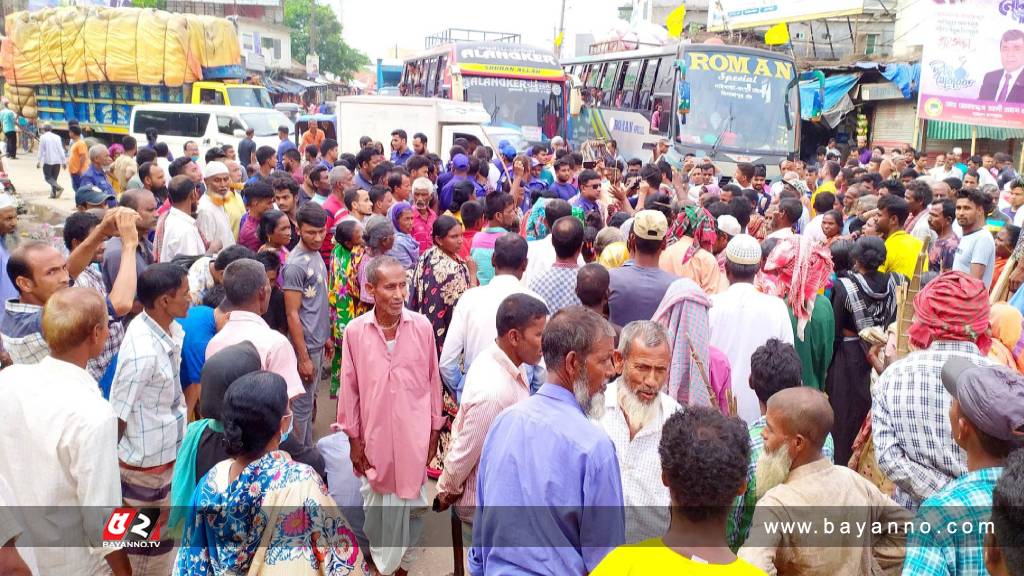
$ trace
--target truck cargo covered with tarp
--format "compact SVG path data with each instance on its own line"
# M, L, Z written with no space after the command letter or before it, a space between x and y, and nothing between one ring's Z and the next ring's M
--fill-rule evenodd
M0 47L0 66L8 83L18 86L97 83L122 83L174 87L204 79L204 69L214 69L238 65L240 61L240 48L233 24L226 19L137 8L62 7L30 12L19 12L8 15L5 22L8 36Z

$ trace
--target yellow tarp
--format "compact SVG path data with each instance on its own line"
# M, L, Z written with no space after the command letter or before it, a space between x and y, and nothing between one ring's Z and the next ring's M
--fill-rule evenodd
M240 64L240 49L234 25L224 18L177 14L151 9L91 7L62 7L9 14L6 19L7 37L0 48L0 65L9 83L21 86L65 83L108 82L176 86L202 79L202 69Z

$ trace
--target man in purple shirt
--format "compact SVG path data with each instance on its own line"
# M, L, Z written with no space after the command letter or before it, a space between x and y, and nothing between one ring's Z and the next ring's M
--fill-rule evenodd
M574 167L570 156L566 155L555 162L556 182L551 185L549 189L557 193L561 199L568 201L579 193L579 189L572 184L573 169Z
M601 209L598 202L601 196L601 187L602 181L600 176L596 171L587 169L581 172L578 178L579 186L579 192L570 202L570 204L581 209L586 214L592 212L596 212L600 213Z
M285 170L284 161L285 152L291 149L297 149L296 145L290 138L290 130L285 124L278 127L278 134L280 141L277 150L277 169L281 170Z
M451 203L454 187L459 181L468 180L468 172L470 164L469 158L464 154L457 154L452 158L451 165L452 175L441 189L439 193L439 210L442 212L448 209Z
M473 527L473 546L469 555L470 572L475 575L517 573L583 575L592 572L609 551L626 540L622 486L614 447L608 436L587 418L599 419L604 409L604 389L614 370L612 359L614 331L605 319L586 307L574 306L562 310L550 320L541 340L547 371L547 382L531 397L505 410L496 418L486 437L478 470L476 515Z

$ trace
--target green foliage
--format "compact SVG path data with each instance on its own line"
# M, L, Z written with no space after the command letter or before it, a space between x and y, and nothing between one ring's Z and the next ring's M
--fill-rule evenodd
M304 64L309 48L309 31L311 9L314 15L316 30L316 52L319 57L320 69L335 74L344 79L351 78L352 73L369 63L369 59L362 53L348 45L342 38L342 27L333 10L329 6L314 5L315 0L285 0L284 6L285 24L292 29L291 38L292 59Z

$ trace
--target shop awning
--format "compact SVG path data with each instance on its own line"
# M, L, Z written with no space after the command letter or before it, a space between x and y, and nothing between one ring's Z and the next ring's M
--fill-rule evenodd
M303 87L288 81L282 78L273 79L267 78L263 81L269 86L273 84L273 88L279 93L290 94L301 94L305 89Z
M939 140L970 140L972 136L972 125L948 122L928 120L927 125L927 138ZM976 126L976 138L999 140L1020 139L1024 138L1024 130L985 126Z
M283 77L288 81L302 87L303 89L314 88L321 86L321 84L307 80L299 78L287 77Z
M862 74L843 74L824 78L824 97L822 109L824 120L830 127L836 126L841 118L853 108L852 103L848 95L849 91L854 87L860 78ZM800 82L801 116L802 120L810 120L812 116L814 97L819 88L820 84L815 80Z

